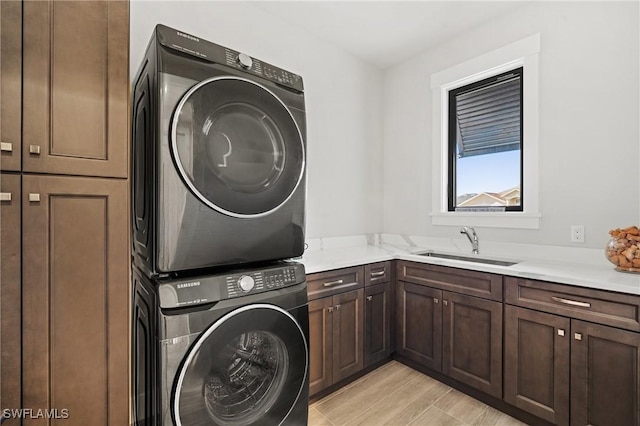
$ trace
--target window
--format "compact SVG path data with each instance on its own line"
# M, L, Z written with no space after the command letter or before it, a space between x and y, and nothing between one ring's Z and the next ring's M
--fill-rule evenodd
M522 83L523 67L515 69L456 88L449 91L448 136L448 211L523 211L522 179L523 145Z
M535 229L540 228L539 195L539 73L540 34L535 34L525 38L484 53L431 75L432 102L431 139L432 160L429 178L432 184L430 217L433 226L470 226L504 228ZM504 147L500 148L486 141L480 144L476 155L471 155L473 137L479 137L479 133L467 134L466 144L464 133L459 144L457 139L450 142L449 131L450 93L458 94L489 85L501 77L505 77L513 73L519 74L520 84L520 123L519 150L515 148L515 140L506 140ZM466 190L464 184L465 175L478 182L490 173L474 171L473 162L480 162L493 173L495 168L506 173L506 168L516 168L511 174L516 177L510 180L502 175L499 185ZM481 206L470 207L469 204L479 202L481 197L465 202L464 193L479 194L483 192L491 193ZM489 159L509 156L509 161L500 160L501 167L492 166ZM454 150L449 149L450 144L454 146ZM455 157L449 156L450 151ZM461 158L456 157L461 152Z

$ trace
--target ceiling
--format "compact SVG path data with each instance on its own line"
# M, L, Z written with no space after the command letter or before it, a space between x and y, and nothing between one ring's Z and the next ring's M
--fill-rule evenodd
M324 40L341 47L349 53L383 69L406 60L413 55L431 48L474 27L521 7L525 3L517 1L397 1L265 1L251 2L254 6L272 14L289 23L295 25Z

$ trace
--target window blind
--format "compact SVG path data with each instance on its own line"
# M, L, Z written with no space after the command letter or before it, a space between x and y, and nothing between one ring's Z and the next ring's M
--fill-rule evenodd
M521 74L512 74L504 76L499 80L488 85L455 95L456 105L457 146L459 158L520 149L521 133Z

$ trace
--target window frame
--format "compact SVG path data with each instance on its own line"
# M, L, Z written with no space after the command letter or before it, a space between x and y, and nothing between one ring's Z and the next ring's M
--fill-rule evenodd
M442 70L431 75L431 94L432 134L431 138L432 160L430 172L432 189L431 194L431 210L429 214L432 226L471 226L495 228L530 229L539 229L541 217L539 206L539 91L540 71L539 67L540 45L540 34L537 33ZM523 114L524 126L523 181L521 190L528 195L522 211L494 212L448 211L448 163L447 159L448 145L448 91L457 87L519 67L523 66Z
M456 184L457 172L456 168L457 162L456 154L457 150L457 129L456 122L451 118L456 117L457 111L457 104L453 101L457 95L473 91L479 88L489 86L512 74L517 74L520 79L520 154L519 159L520 165L520 177L519 181L520 197L519 205L515 206L504 205L504 211L524 211L524 188L523 184L524 156L524 98L523 94L524 80L524 66L519 66L513 69L501 72L495 75L478 80L450 90L448 92L448 129L447 152L448 163L447 184L448 211L453 212L468 211L466 210L456 210L457 198ZM484 207L477 207L478 210Z

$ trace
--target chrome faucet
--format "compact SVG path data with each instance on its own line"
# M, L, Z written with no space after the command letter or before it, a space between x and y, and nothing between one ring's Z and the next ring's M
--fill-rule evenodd
M472 250L473 254L479 254L479 240L475 231L474 228L470 227L464 227L460 229L460 234L465 234L471 243L472 245Z

